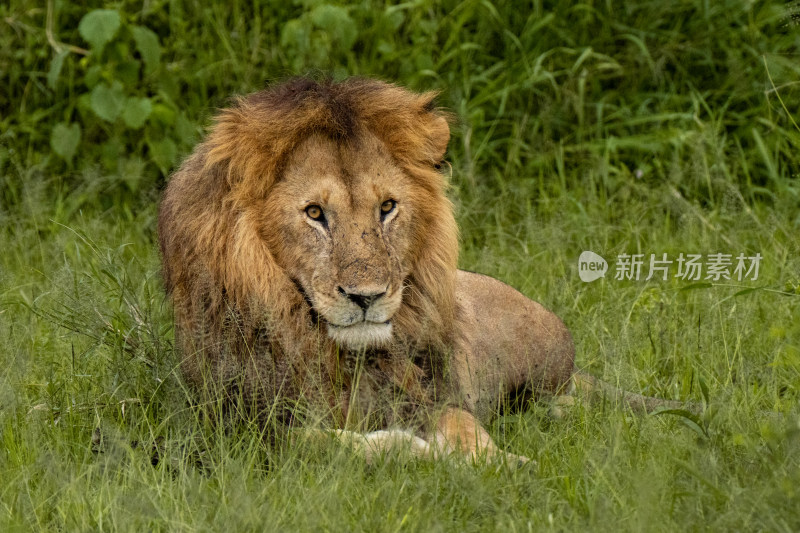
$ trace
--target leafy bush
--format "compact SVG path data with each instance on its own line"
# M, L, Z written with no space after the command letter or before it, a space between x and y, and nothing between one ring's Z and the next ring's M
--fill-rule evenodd
M69 165L78 150L82 130L88 140L101 139L100 162L105 169L118 172L124 176L133 168L142 167L145 157L166 176L176 161L178 146L190 146L194 139L194 129L175 101L169 78L161 61L162 51L158 36L148 27L132 23L115 9L96 9L85 14L78 25L78 33L91 46L84 56L77 61L81 79L71 88L76 92L65 104L62 114L68 120L54 124L51 133L50 145L55 153ZM47 78L48 88L56 90L60 82L65 59L77 50L62 49L53 56ZM131 190L136 191L136 182L125 181Z
M442 89L441 103L457 113L459 121L450 151L461 181L498 190L518 186L543 190L575 188L589 169L602 169L603 181L590 186L606 198L638 182L652 186L667 183L686 197L713 206L726 187L735 186L748 202L800 195L794 156L800 146L800 132L791 113L800 106L799 67L793 55L800 35L782 3L724 1L572 3L535 1L525 10L510 2L465 1L389 3L372 0L355 4L310 0L227 5L184 1L120 2L113 8L95 9L71 2L49 2L46 9L32 9L18 0L0 9L12 31L6 34L0 56L8 92L0 97L3 130L2 168L39 168L44 175L68 173L66 189L79 185L87 169L100 170L124 196L153 191L198 138L211 113L231 95L255 90L268 81L306 72L383 77L418 89ZM18 171L3 178L16 191L23 179ZM714 158L700 162L699 145ZM19 196L6 193L6 200L16 204Z

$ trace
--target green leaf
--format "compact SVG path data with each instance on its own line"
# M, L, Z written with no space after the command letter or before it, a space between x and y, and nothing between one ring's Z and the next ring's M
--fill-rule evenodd
M698 376L698 382L700 387L703 398L706 404L710 404L710 396L709 391L707 385L705 381L702 377Z
M140 26L133 26L132 31L136 46L145 64L145 68L146 73L151 73L156 69L159 63L161 54L161 49L158 37L153 31L146 27Z
M105 83L98 84L91 92L90 100L92 110L102 119L108 122L114 122L122 111L125 104L125 96L123 92L121 83L116 81L110 87Z
M390 6L384 11L383 16L384 20L386 21L393 31L397 31L403 23L405 19L405 15L401 10L399 6Z
M757 291L761 290L765 287L764 286L760 286L758 287L754 287L741 290L733 294L732 297L736 297L741 296Z
M96 85L102 81L103 74L103 70L102 66L98 65L93 65L88 68L84 77L84 82L88 89L93 89Z
M79 124L75 123L70 124L62 122L57 124L52 128L50 143L54 152L67 162L71 161L75 154L80 141L81 131Z
M713 284L709 282L697 282L699 283L694 283L686 286L679 289L681 291L694 290L701 289L705 289L713 287Z
M327 4L323 4L314 8L309 14L312 22L316 27L323 30L332 38L338 41L341 46L346 50L351 49L355 42L358 36L358 29L355 22L350 16L346 8Z
M709 436L707 429L699 417L685 409L660 408L653 411L652 415L656 416L663 415L670 415L675 416L686 426L697 434L702 439L707 439Z
M129 128L138 129L142 127L149 116L152 109L151 99L147 98L131 97L126 100L124 109L122 113L122 120Z
M80 114L89 115L91 111L91 97L90 93L84 93L77 97L77 109L82 113Z
M78 27L79 33L86 41L90 43L91 47L97 54L101 53L106 44L111 41L118 31L121 25L121 18L119 12L115 10L103 9L98 9L87 13L81 20Z
M281 46L285 48L289 47L293 47L301 52L305 52L308 47L309 34L308 29L301 19L293 19L285 23L282 28L280 42Z
M168 173L174 163L177 156L177 148L174 142L169 138L164 138L164 139L153 141L148 140L147 144L150 150L150 155L152 159L160 169L165 176Z
M390 42L383 40L379 40L376 48L379 53L383 55L389 55L394 53L395 49L394 45Z
M55 89L59 77L62 69L64 60L69 53L67 50L63 50L54 56L51 62L50 68L47 75L47 86L51 89Z
M176 112L170 107L162 103L156 103L152 109L151 117L153 121L164 126L170 127L174 125L176 118Z
M183 113L179 113L176 119L175 124L174 131L177 136L177 140L188 146L194 145L196 141L196 132L194 124L186 118L186 117Z

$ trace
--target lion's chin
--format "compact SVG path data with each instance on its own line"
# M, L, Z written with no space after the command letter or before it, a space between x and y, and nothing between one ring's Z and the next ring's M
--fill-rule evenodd
M392 324L389 322L384 323L366 322L361 322L348 326L337 326L332 324L328 324L328 334L338 345L353 349L363 349L385 345L391 340L392 332Z

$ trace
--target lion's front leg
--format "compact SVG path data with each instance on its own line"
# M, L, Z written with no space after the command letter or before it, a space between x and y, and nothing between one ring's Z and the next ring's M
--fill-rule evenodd
M451 407L446 409L438 419L433 442L436 456L455 454L468 458L474 461L491 461L503 459L512 464L523 464L531 461L527 457L511 454L500 449L494 442L489 434L472 414L465 410Z
M335 434L338 440L348 445L364 456L368 464L374 464L393 455L407 453L416 458L429 459L433 457L433 451L429 443L408 431L397 429L389 429L364 433L360 433L347 430L337 430Z
M368 464L376 464L391 457L408 453L412 457L422 459L431 459L435 457L433 447L427 442L409 431L398 429L388 429L364 433L348 430L328 430L309 428L304 428L300 430L295 430L300 438L312 442L321 442L328 439L332 439L352 449L364 458Z
M299 438L307 441L318 442L332 438L350 448L363 457L368 464L376 464L396 456L406 454L418 459L431 460L446 458L468 459L475 463L501 460L512 466L517 466L530 462L528 458L503 451L495 444L490 436L473 415L462 409L448 408L438 418L430 434L424 440L410 431L395 428L364 433L348 430L328 430L309 428L295 430L294 443Z

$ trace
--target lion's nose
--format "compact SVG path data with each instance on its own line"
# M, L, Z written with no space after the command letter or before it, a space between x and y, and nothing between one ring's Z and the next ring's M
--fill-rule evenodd
M365 311L377 300L386 294L385 290L380 291L376 290L346 291L341 285L338 289L339 293L341 294L357 305L363 310Z

